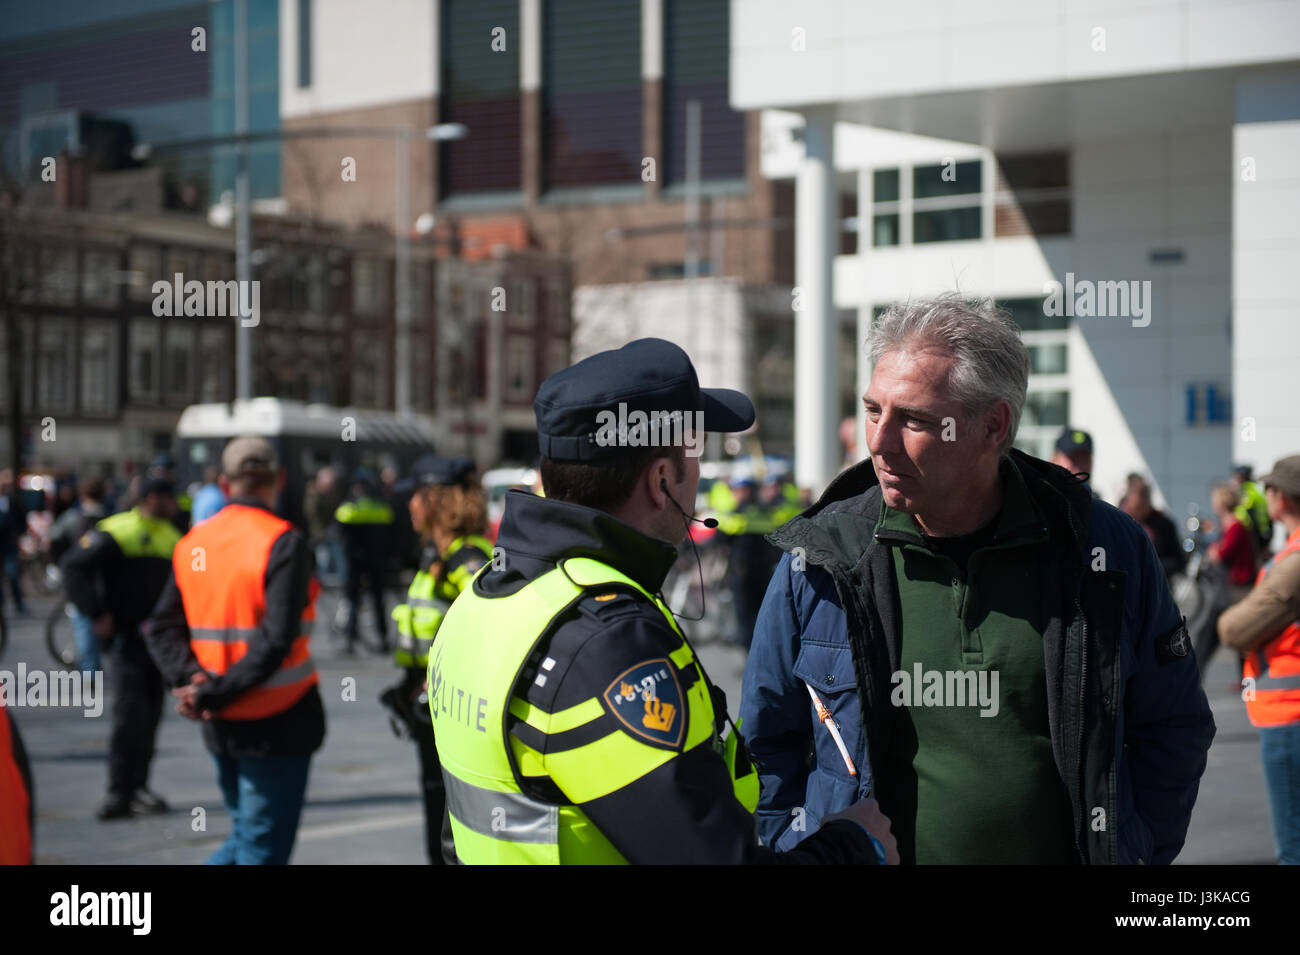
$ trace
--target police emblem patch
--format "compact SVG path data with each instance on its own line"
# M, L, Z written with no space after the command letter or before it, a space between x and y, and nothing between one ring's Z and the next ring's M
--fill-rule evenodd
M686 716L681 688L672 663L666 657L643 662L627 669L609 685L603 695L607 707L629 732L640 739L662 747L676 749L681 746L685 733Z

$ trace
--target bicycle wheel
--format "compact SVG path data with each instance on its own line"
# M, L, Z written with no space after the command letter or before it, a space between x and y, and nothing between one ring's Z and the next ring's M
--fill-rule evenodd
M74 630L69 610L71 605L64 598L56 603L47 617L45 629L46 646L56 663L66 670L78 669L78 655Z

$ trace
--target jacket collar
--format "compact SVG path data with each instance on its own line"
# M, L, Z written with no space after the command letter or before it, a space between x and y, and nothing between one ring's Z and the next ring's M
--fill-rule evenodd
M999 546L1035 542L1046 539L1046 528L1018 467L1006 457L999 464L999 477L1002 501L991 543ZM915 517L889 507L881 500L876 535L877 540L926 546Z
M609 565L654 594L660 589L677 556L676 549L668 542L649 536L605 512L570 503L539 497L524 491L507 491L497 545L503 549L509 568L512 556L523 556L550 566L572 557L589 557Z
M786 551L797 545L805 547L812 563L836 562L851 568L862 558L864 546L873 546L882 508L882 497L871 461L867 459L847 469L834 479L815 504L771 535L772 542ZM1012 466L1023 481L1030 503L1045 519L1052 540L1074 539L1074 551L1081 555L1086 546L1091 496L1087 483L1060 467L1012 449L1002 467Z

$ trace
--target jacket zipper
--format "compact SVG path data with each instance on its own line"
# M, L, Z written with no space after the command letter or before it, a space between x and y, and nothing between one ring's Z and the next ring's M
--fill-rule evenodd
M1083 848L1081 833L1087 830L1087 811L1084 802L1083 753L1084 727L1086 716L1086 695L1088 652L1088 620L1083 610L1081 598L1076 592L1075 599L1075 608L1083 627L1081 658L1079 704L1080 710L1076 749L1076 780L1078 788L1078 799L1081 815L1078 828L1076 828L1076 848L1079 853L1081 862L1087 864L1087 857ZM1066 499L1066 510L1072 534L1077 542L1080 536L1074 520L1072 509Z

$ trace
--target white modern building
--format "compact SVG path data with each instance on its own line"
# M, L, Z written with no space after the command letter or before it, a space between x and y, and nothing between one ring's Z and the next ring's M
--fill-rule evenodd
M885 0L732 0L730 101L737 110L764 109L764 174L795 180L796 204L796 466L800 483L823 486L838 466L838 398L825 370L836 367L844 310L856 313L860 345L873 312L889 304L952 290L1002 300L1019 319L1034 362L1020 446L1044 455L1065 423L1093 432L1096 445L1094 488L1112 502L1126 472L1147 471L1172 511L1207 502L1209 483L1239 461L1263 470L1284 454L1300 453L1300 409L1292 390L1300 344L1300 4L1284 0ZM845 195L856 197L857 253L834 255ZM1076 314L1058 313L1052 282ZM866 361L857 362L859 391L870 377Z

